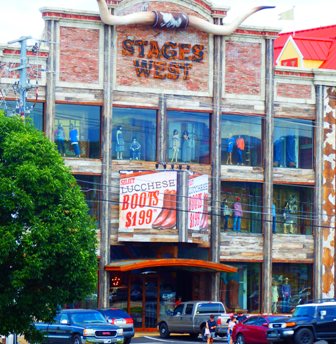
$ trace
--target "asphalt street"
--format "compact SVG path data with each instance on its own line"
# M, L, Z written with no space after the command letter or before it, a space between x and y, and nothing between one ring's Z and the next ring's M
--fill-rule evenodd
M189 335L173 335L171 336L167 339L163 339L157 334L146 334L142 333L140 334L136 334L135 338L133 338L132 343L143 344L171 344L176 343L181 344L202 343L202 341L200 338L197 340L190 338ZM215 339L214 343L218 344L223 343L223 344L227 344L227 342L226 338L215 338ZM319 342L315 342L315 344L327 344L327 342L323 341L317 341Z

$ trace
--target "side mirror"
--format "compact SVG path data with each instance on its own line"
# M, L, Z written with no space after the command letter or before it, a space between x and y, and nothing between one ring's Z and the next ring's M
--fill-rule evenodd
M268 323L266 322L262 324L263 327L267 327L268 329Z

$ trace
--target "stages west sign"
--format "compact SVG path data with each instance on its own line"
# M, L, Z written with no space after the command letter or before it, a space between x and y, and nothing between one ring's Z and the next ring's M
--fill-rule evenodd
M176 80L180 78L184 80L189 80L193 67L194 63L201 63L204 58L204 53L205 47L201 44L180 43L171 41L165 42L161 45L158 41L152 40L151 41L139 39L126 39L122 41L122 55L134 57L133 61L134 69L136 76L140 78L142 77L147 78L151 77L155 79L165 79Z

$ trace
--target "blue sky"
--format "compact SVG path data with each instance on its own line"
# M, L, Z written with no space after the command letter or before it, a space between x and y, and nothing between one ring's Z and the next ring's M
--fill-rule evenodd
M279 28L285 31L289 31L321 26L336 24L336 2L329 0L261 0L257 1L253 0L210 0L221 7L231 7L228 16L224 21L228 23L238 16L240 12L250 7L258 5L273 5L277 8L270 10L265 10L255 14L243 23L247 25L273 27ZM0 18L0 44L5 44L9 41L14 40L22 36L31 36L36 39L40 38L43 30L44 24L39 9L43 7L54 7L78 9L98 12L98 8L95 0L8 0L2 2ZM284 20L282 21L278 20L278 14L292 8L295 5L295 21Z

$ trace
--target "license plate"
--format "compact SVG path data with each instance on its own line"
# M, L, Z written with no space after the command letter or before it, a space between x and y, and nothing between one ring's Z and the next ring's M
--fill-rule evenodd
M112 342L111 339L107 339L103 341L105 342L104 343L106 344L110 344Z
M267 337L277 337L277 333L274 333L270 332L272 333L268 333Z

